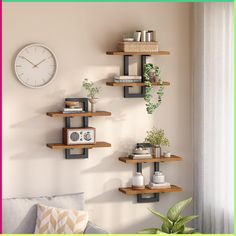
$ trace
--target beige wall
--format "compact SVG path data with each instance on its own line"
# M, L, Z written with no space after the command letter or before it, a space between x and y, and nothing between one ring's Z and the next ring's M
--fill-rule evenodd
M62 194L84 191L91 220L114 233L133 233L144 227L149 227L157 225L157 219L148 213L147 207L154 208L164 213L170 205L179 200L193 195L193 164L191 148L191 112L190 101L191 97L190 64L191 51L190 46L190 30L191 4L187 3L3 3L3 104L4 113L3 138L4 143L3 158L3 197L14 197ZM171 51L171 56L152 57L148 60L160 66L163 79L171 82L171 86L166 88L163 102L159 110L153 115L146 115L144 99L123 99L123 89L105 86L105 82L115 73L119 73L122 66L122 58L118 56L109 56L105 54L106 50L114 48L122 34L137 29L157 29L160 49ZM164 128L171 143L170 151L184 157L184 161L176 163L161 164L161 168L169 181L183 187L184 191L180 193L173 193L161 194L159 203L137 204L135 197L126 196L118 192L118 188L127 184L135 171L135 166L122 163L118 161L118 157L130 150L133 144L143 141L146 131L154 126ZM97 107L112 112L112 117L90 118L91 126L97 127L97 139L111 142L112 148L93 149L89 151L89 160L65 160L62 151L55 151L47 148L45 143L61 141L62 120L48 117L44 114L62 107L64 97L84 96L81 86L82 80L86 77L95 81L102 86L101 98ZM54 51L59 61L59 68L56 80L46 88L34 90L25 87L16 80L12 66L17 51L23 46L33 42L44 43ZM132 59L131 70L136 73L136 61ZM149 176L149 166L145 170L147 183ZM193 209L189 208L187 213L191 213Z

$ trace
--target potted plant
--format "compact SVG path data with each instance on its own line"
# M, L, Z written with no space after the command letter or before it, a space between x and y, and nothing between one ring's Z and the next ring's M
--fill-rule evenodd
M138 232L140 234L192 234L197 229L188 227L187 228L186 224L199 216L195 215L182 217L181 214L184 208L188 206L191 202L193 198L189 198L187 199L179 202L175 204L168 210L167 215L168 216L163 216L163 215L153 210L149 209L154 215L160 218L160 219L163 223L161 227L162 228L152 228L144 229Z
M152 145L153 155L155 157L160 157L161 155L161 146L169 146L169 141L165 136L164 130L162 129L158 129L154 127L152 130L148 131L147 130L147 135L145 139L145 142L150 143Z
M164 94L163 89L164 91L163 81L161 80L160 73L160 68L150 63L144 65L144 83L146 87L145 96L144 94L144 99L146 102L146 109L148 114L152 114L156 108L157 109L159 107L162 101L162 97ZM153 94L152 96L153 88L153 82L158 82L160 85L158 90L156 94L158 95L157 100L158 101L152 101L153 99Z
M100 87L96 87L92 81L89 81L86 77L83 82L83 86L87 92L87 96L89 99L90 104L91 102L91 112L96 112L95 106L95 102L96 103L98 98L95 96L100 93L101 88Z

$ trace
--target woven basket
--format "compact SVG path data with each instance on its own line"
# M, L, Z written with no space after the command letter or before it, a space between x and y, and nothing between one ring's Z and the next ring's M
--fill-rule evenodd
M119 42L118 45L118 51L127 52L157 52L158 50L158 43L156 42Z

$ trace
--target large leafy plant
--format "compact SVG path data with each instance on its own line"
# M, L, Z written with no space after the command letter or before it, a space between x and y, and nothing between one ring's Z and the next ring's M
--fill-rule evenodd
M83 84L83 86L87 92L87 97L93 99L95 99L97 94L99 94L99 93L101 89L100 87L96 87L93 82L88 80L89 79L84 79Z
M160 73L160 68L150 63L144 65L144 83L146 87L145 96L144 94L144 99L146 102L146 109L148 114L152 114L156 108L157 109L159 107L162 101L162 97L164 94L163 89L164 91L163 81L161 80ZM159 87L158 91L156 93L158 97L156 102L155 100L154 102L153 94L152 96L153 90L153 82L158 82L160 86Z
M145 139L145 142L147 142L151 144L151 145L168 146L169 146L169 141L165 136L164 130L162 129L158 129L154 127L152 130L148 131L147 130L147 135Z
M194 233L196 229L194 228L187 227L186 224L191 221L195 218L199 217L195 215L182 217L181 214L184 208L188 206L191 202L193 198L189 198L187 199L179 202L174 205L168 210L167 215L168 216L163 216L163 215L153 210L149 209L154 215L160 218L160 219L163 223L161 227L162 228L152 228L144 229L138 232L138 233L143 234L190 234Z

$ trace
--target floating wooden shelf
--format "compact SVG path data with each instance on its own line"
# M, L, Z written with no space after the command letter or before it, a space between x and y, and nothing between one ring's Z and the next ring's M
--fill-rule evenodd
M106 54L109 55L169 55L170 53L169 51L165 51L149 52L129 52L113 51L107 51Z
M67 145L60 143L53 143L47 144L47 148L48 147L52 149L87 149L96 148L107 147L111 147L111 144L106 142L97 142L94 144L87 144L71 145Z
M146 85L143 83L122 83L110 82L106 82L106 85L109 86L124 87L126 86L131 87L137 86L142 87ZM151 84L155 86L160 86L160 83L159 82L155 82ZM170 84L170 82L163 82L164 87L165 86L169 86Z
M171 185L171 188L166 188L154 189L150 189L146 187L145 189L136 190L132 189L132 187L119 188L119 191L127 195L131 195L146 194L160 193L173 192L178 192L182 191L182 188L174 185Z
M121 157L118 159L122 162L131 164L142 163L148 163L163 162L180 161L182 160L182 158L174 155L170 155L172 156L169 158L164 157L148 159L139 159L137 160L131 159L128 157Z
M103 111L90 112L76 113L66 114L60 111L61 112L47 112L47 115L51 117L85 117L102 116L111 116L111 112Z

